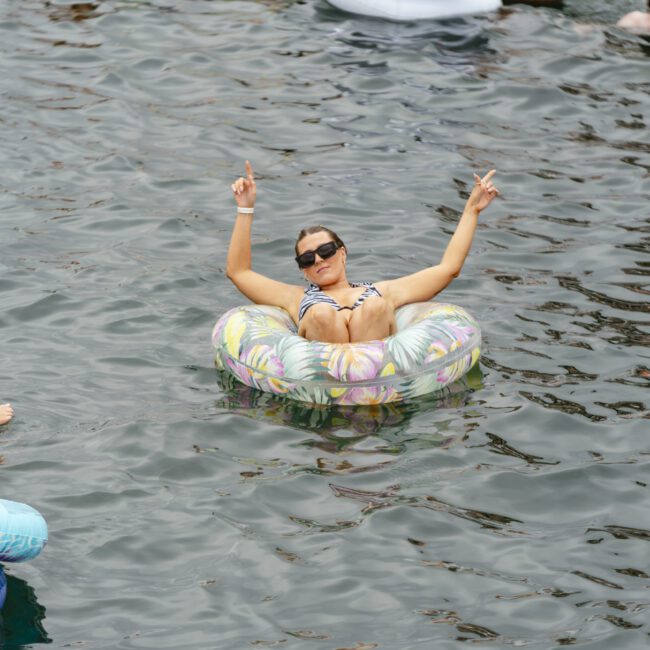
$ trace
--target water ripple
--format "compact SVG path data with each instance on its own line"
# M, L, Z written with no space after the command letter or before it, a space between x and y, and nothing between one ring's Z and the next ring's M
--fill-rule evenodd
M50 523L51 543L36 562L8 567L9 595L0 624L0 644L141 648L315 647L324 650L412 649L469 645L553 647L575 645L637 649L648 643L648 442L648 243L647 40L612 26L630 8L626 2L565 3L563 11L513 4L492 15L398 24L346 14L321 1L26 2L0 8L2 128L0 206L1 400L13 402L17 417L0 431L1 497L28 502L42 511ZM467 265L443 298L469 308L483 324L483 361L463 382L414 403L324 410L264 395L215 375L208 336L217 315L242 301L223 273L233 214L228 188L248 158L258 170L259 199L254 234L255 268L289 283L303 282L290 255L296 231L310 223L327 222L346 240L354 277L376 279L410 273L439 259L470 190L472 172L496 167L503 198L482 217Z

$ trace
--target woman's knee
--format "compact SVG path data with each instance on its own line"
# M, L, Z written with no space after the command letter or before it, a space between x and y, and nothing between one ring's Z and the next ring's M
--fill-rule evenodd
M394 332L395 328L394 323L395 318L394 311L387 301L382 297L373 296L368 298L354 311L350 321L351 335L354 331L355 336L362 331L366 333L370 331L376 336L386 336Z
M383 297L377 296L370 296L364 300L360 307L363 317L367 319L379 319L392 318L392 309L388 302Z
M311 306L305 314L302 320L301 325L305 328L316 328L320 329L330 327L335 321L337 311L333 307L323 303L318 303Z

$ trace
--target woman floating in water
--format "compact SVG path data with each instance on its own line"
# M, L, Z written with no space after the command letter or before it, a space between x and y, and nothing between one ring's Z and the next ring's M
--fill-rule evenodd
M475 184L456 229L439 264L400 278L372 283L353 283L348 281L346 273L347 247L334 232L323 226L313 226L300 231L295 247L296 260L309 284L307 289L273 280L251 269L251 229L256 193L252 166L246 161L246 178L241 177L231 185L237 207L237 215L227 256L227 275L240 291L254 303L284 308L298 326L298 333L306 339L334 343L360 342L382 339L396 332L395 310L402 305L430 300L459 275L471 245L479 215L499 193L491 180L497 170L492 170L482 178L475 175Z
M6 424L13 418L14 412L12 407L10 403L0 404L0 425Z

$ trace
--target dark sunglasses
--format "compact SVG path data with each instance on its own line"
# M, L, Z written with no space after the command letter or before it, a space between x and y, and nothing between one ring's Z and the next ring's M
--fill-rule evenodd
M335 255L338 249L342 247L342 245L334 241L329 241L319 246L313 251L307 251L295 257L298 264L299 268L304 269L313 266L316 260L316 253L323 260L328 259Z

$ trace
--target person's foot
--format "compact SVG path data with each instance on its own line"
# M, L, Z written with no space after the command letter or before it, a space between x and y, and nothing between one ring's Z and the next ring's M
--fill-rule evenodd
M12 408L11 404L8 403L4 404L0 404L0 425L3 425L9 422L12 418L14 414L13 408Z
M650 32L650 13L638 11L634 11L624 16L617 22L617 26L630 31L639 33Z

